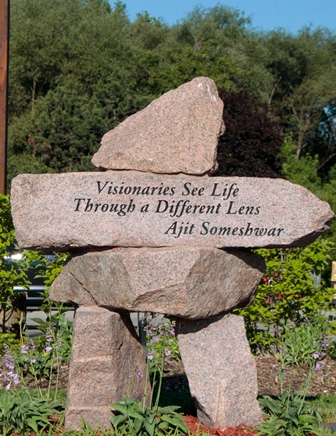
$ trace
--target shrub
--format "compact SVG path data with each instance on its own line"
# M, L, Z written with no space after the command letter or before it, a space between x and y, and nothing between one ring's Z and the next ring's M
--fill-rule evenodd
M255 251L264 257L266 262L266 273L258 288L254 303L250 306L235 310L235 312L245 317L248 338L253 352L266 352L271 350L273 344L278 352L281 343L284 330L284 325L289 324L295 327L315 323L317 316L324 310L328 309L334 290L327 286L322 274L329 268L331 261L330 253L335 248L333 243L327 240L319 239L307 247L301 248L271 249L259 249ZM321 277L321 284L314 280L314 276ZM263 331L259 330L262 324Z

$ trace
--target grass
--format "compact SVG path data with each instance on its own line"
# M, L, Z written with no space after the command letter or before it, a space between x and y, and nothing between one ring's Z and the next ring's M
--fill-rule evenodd
M312 397L308 397L307 400L312 402L314 409L321 415L323 422L328 423L336 423L336 395L332 396L326 396Z

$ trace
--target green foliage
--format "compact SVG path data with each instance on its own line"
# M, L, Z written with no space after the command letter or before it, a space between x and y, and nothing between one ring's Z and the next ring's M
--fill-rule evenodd
M280 353L281 353L281 358L286 364L295 365L304 364L309 367L315 366L318 370L321 364L320 360L326 358L328 346L330 345L326 335L331 332L327 330L330 330L329 324L325 318L321 316L320 322L312 324L305 324L293 329L289 324L285 325L283 329L283 341Z
M224 134L219 137L217 161L218 161L218 168L214 174L216 176L236 176L259 177L279 177L281 170L281 160L278 155L283 142L283 138L279 122L276 122L262 106L260 99L253 97L246 92L229 91L225 89L218 89L219 95L225 103L223 116L226 127Z
M265 396L258 400L267 418L268 419L258 426L259 434L270 436L284 435L285 436L299 436L308 435L312 433L318 435L322 435L323 431L320 425L322 422L320 415L315 411L302 395L294 391L290 393L286 391L277 399Z
M15 245L15 238L14 229L11 216L9 196L0 195L0 307L2 314L2 331L5 332L6 328L7 315L10 309L12 309L15 298L18 294L18 292L14 291L14 286L18 286L27 287L29 282L25 271L26 265L23 263L15 262L10 258L10 254Z
M333 78L336 59L334 48L335 35L326 29L313 30L306 28L295 35L282 31L256 32L251 26L251 20L239 11L219 4L211 8L197 7L176 25L170 26L144 12L131 23L125 5L118 1L112 8L106 0L56 0L13 0L11 4L11 55L9 81L9 179L20 172L72 171L93 169L89 159L97 148L103 134L162 94L198 76L209 76L215 80L218 87L236 91L246 91L258 100L269 118L280 123L280 129L295 139L295 157L317 156L325 176L329 170L336 150L334 132L335 82ZM228 120L228 129L233 120Z
M288 324L283 326L283 341L279 355L281 363L281 369L278 376L280 384L280 397L262 396L259 400L266 419L262 424L257 427L261 434L266 436L289 435L308 435L313 434L319 436L330 434L328 430L324 430L321 426L322 422L322 418L312 403L306 400L309 385L314 371L318 371L323 364L327 349L330 345L326 341L326 334L328 330L328 326L326 320L321 316L320 324L307 324L296 327ZM307 378L302 388L304 393L299 393L295 391L291 390L293 365L303 364L307 366L308 370ZM283 382L288 368L291 368L289 391L283 391Z
M38 318L32 319L38 324L38 329L42 331L45 334L35 339L35 341L38 347L38 351L42 351L43 347L45 347L45 342L49 337L49 342L53 342L55 348L57 346L59 356L57 357L63 362L69 363L71 350L73 326L73 323L65 318L65 313L62 311L57 311L51 315L50 318L45 321Z
M308 132L314 130L319 123L324 110L335 97L336 89L335 83L332 78L336 60L332 52L333 43L335 36L326 29L321 28L314 30L305 27L295 36L287 33L282 30L276 31L263 35L264 45L268 53L268 60L265 66L271 75L273 82L268 105L272 112L283 120L286 133L294 138L296 145L296 157L299 158L306 150L312 155L318 154L318 150L314 146L314 140L308 139Z
M6 392L0 392L0 428L3 436L9 435L13 432L25 435L33 431L37 434L41 434L42 431L51 431L53 427L53 424L49 417L54 414L58 414L62 408L58 403L49 400L34 396L33 392L29 397L26 395L11 395Z
M49 293L50 288L53 282L61 272L69 257L69 253L57 253L55 252L47 254L43 252L36 252L30 251L25 253L28 265L35 271L34 278L42 278L45 286L44 290L40 293L43 298L43 303L41 306L41 310L45 312L50 324L51 313L51 309L56 307L58 311L57 317L66 311L64 305L50 300ZM52 320L58 324L56 320Z
M113 436L117 436L115 431L112 429L108 430L100 428L100 427L93 429L91 427L82 417L81 422L81 430L80 432L76 431L67 431L66 434L68 436L105 436L109 435Z
M54 364L69 363L70 358L72 341L73 323L67 320L65 316L67 309L63 304L54 302L50 300L49 293L50 287L55 279L61 272L66 262L69 257L69 253L55 253L51 256L47 256L40 252L30 253L30 259L38 273L36 277L42 277L44 280L45 288L41 295L44 299L40 309L47 315L45 320L34 318L33 321L37 323L39 330L44 334L34 339L37 346L37 352L42 353L44 363L44 374L49 380L52 374L51 370ZM52 353L45 353L46 347L52 345Z
M321 397L310 398L309 401L311 402L312 406L319 414L321 416L324 423L335 423L336 421L336 397L334 396L319 396Z
M321 239L304 248L273 249L260 249L255 251L264 257L266 262L266 273L263 280L259 286L254 302L251 306L236 310L235 312L244 315L247 329L247 333L253 352L262 352L269 351L272 344L280 345L283 325L290 324L295 327L309 323L314 320L318 312L327 308L333 294L333 289L328 287L324 279L323 274L328 268L331 262L330 252L335 248L332 243L326 240ZM314 279L313 273L317 277L322 276L320 285ZM263 325L264 331L260 331L258 323Z
M331 165L321 166L320 159L316 154L313 158L310 154L306 153L298 159L296 155L297 146L291 138L287 138L282 147L281 156L283 160L283 173L286 179L294 183L300 184L310 190L321 199L328 202L335 213L336 211L336 169L335 165L332 165L332 154L330 158L325 157L326 164L331 162ZM328 233L328 237L335 242L336 240L336 222L334 219L331 225L331 229ZM329 139L330 147L333 147L332 140Z
M21 348L21 353L17 355L16 360L17 368L22 377L29 378L35 381L37 386L40 386L42 377L48 380L51 387L52 378L57 376L61 365L65 363L69 364L70 358L72 339L72 323L65 319L64 315L54 314L49 322L36 318L32 319L37 323L38 327L44 334L31 341L26 342ZM45 393L50 395L50 391Z
M130 398L126 397L124 401L112 404L111 406L113 410L120 413L110 419L111 420L113 427L122 434L133 435L141 435L158 436L170 434L176 434L177 429L188 434L188 430L184 423L182 416L175 412L178 408L177 406L173 406L146 408L142 402L138 402Z
M71 344L64 348L65 337L56 330L48 330L47 335L38 337L36 341L38 345L31 340L27 341L21 347L20 351L13 349L8 345L4 346L5 353L0 366L0 375L6 384L6 392L0 394L0 428L4 436L15 432L24 435L33 430L37 435L46 432L50 433L54 426L52 415L59 414L64 410L64 405L58 402L59 395L58 390L60 366L64 361L68 361ZM45 390L44 378L49 382ZM43 343L43 349L40 348ZM52 390L52 381L54 389Z
M296 156L296 151L297 147L292 138L289 137L285 140L281 150L281 154L284 160L283 167L283 173L287 180L305 187L313 191L317 194L322 189L322 183L317 171L318 162L318 158L316 155L314 158L309 155L304 156L299 159Z
M20 339L18 339L16 334L12 333L0 333L0 356L3 355L4 345L6 345L16 352L19 351L20 347L21 347L21 343Z

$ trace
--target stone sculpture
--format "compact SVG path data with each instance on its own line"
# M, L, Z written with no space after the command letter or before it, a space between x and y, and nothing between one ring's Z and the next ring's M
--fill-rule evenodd
M222 120L223 103L218 96L215 84L210 78L199 77L173 91L167 93L105 135L100 149L93 158L93 163L106 172L32 175L19 175L12 183L12 210L18 243L22 248L75 250L73 257L51 287L50 294L55 301L72 302L79 306L75 319L65 426L75 429L80 428L81 416L92 426L108 426L111 414L110 403L122 400L127 393L130 372L145 371L145 357L126 311L153 311L176 317L178 339L191 393L195 400L199 419L204 424L223 428L241 425L256 425L263 419L257 400L256 366L247 342L242 318L228 313L233 308L251 303L257 286L265 269L263 260L247 248L256 247L305 246L329 228L333 214L328 204L321 201L304 188L279 179L231 178L213 178L209 176L216 167L216 142L224 128ZM140 379L133 394L138 399L144 386Z

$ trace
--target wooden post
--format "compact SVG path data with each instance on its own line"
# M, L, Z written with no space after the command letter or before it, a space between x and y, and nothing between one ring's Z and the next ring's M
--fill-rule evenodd
M8 58L9 24L9 0L0 0L0 194L6 194L6 160L7 138L7 94L8 72Z

